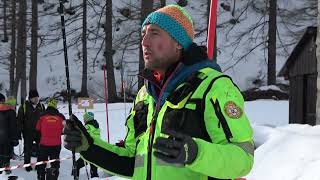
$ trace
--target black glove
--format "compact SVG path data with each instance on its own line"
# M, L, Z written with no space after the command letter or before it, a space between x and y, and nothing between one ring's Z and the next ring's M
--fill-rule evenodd
M19 141L17 140L12 140L10 143L10 145L15 147L15 146L19 145Z
M191 164L195 159L197 155L198 151L198 147L196 143L190 136L186 135L174 131L170 131L167 133L169 136L168 138L158 137L153 147L155 150L154 155L164 161L169 163L186 164Z
M91 136L89 134L86 129L76 116L72 114L72 119L66 121L66 123L63 130L64 138L64 147L67 149L72 151L73 150L76 152L86 151L93 142L93 140Z

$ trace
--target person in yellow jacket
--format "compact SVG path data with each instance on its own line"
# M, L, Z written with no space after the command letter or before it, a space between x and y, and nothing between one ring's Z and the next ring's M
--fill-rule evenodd
M192 180L215 179L233 179L247 175L253 166L254 154L253 131L244 110L244 100L239 90L230 77L222 74L219 66L213 61L208 60L205 50L193 42L194 32L192 19L184 9L177 5L168 5L148 15L142 26L142 45L145 69L139 76L145 80L145 84L139 91L136 97L133 108L126 121L127 134L124 141L124 147L118 147L91 136L85 130L76 116L72 117L73 121L66 125L64 129L64 145L67 149L76 151L87 161L94 164L110 173L131 178L135 180L160 180L175 179Z

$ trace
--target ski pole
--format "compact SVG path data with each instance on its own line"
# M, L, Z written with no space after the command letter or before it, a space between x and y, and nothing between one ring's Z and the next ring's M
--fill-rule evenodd
M68 58L67 49L66 38L65 25L64 14L64 9L63 0L59 0L60 7L59 5L58 11L60 15L61 19L61 27L63 39L64 56L65 62L66 79L67 85L67 98L68 102L69 118L71 122L70 123L72 122L72 112L71 97L70 82L69 75ZM76 169L75 150L72 150L72 163L73 161L72 169L74 177L74 180L78 180L78 177Z
M107 128L107 140L108 144L110 142L109 133L109 129L108 114L108 87L107 80L106 69L106 65L104 65L102 66L104 73L104 90L105 96L106 112Z
M215 47L214 46L216 29L217 15L217 1L219 0L211 0L210 7L209 22L208 27L207 44L207 50L208 58L211 60L213 60L214 54L214 48L217 48Z
M21 152L21 145L23 142L21 139L20 141L19 139L19 157L22 153ZM21 143L20 142L21 141Z

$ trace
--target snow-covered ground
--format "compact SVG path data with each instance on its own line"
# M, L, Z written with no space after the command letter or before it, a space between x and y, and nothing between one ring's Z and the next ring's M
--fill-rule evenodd
M316 126L312 127L307 125L288 125L288 101L258 100L259 101L246 102L246 112L251 121L254 132L254 136L257 147L255 154L255 161L254 166L251 172L246 178L249 180L314 180L320 179L318 167L320 167L320 136L320 127ZM108 106L109 110L110 138L112 144L125 137L125 117L131 108L131 104L115 103ZM93 111L100 124L101 130L101 136L107 140L105 104L95 104ZM68 180L74 179L71 175L71 171L72 161L69 159L61 162L60 174L59 179ZM12 174L19 176L19 179L36 179L36 170L28 173L23 169L12 170ZM76 115L81 118L84 111L79 109L74 105L73 110ZM61 153L61 157L71 157L71 152L63 148ZM80 173L80 180L88 179L84 167ZM61 104L58 109L67 115L68 110L66 105ZM108 176L99 170L100 179L104 179ZM114 180L124 180L121 177L107 177L107 179ZM24 161L12 161L12 165L20 164ZM7 175L1 174L0 180L7 179ZM18 146L15 150L19 152ZM32 159L33 163L37 159Z

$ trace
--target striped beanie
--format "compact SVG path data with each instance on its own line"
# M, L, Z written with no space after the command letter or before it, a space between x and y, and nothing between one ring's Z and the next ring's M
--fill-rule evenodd
M145 20L142 25L142 29L145 25L150 24L155 24L165 31L174 39L186 50L193 42L194 37L194 33L193 22L189 14L180 6L175 4L171 4L159 9L156 11L149 14Z

